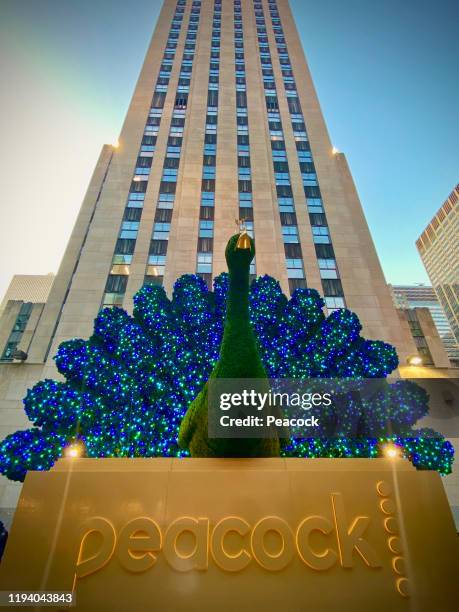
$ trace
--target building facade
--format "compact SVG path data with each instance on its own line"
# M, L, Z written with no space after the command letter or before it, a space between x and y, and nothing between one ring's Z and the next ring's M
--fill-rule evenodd
M416 285L389 285L396 308L404 311L412 309L426 308L429 310L439 336L450 361L453 366L459 365L459 344L452 333L449 322L434 290L433 287L420 284Z
M392 300L344 154L335 151L330 140L288 1L284 0L165 0L119 137L119 146L103 146L59 270L22 363L0 364L1 436L28 425L20 403L28 388L42 378L58 378L52 358L62 340L91 336L94 319L101 306L118 305L132 312L133 296L145 282L162 283L170 295L175 279L185 273L199 273L210 286L213 277L226 270L224 248L241 221L255 239L257 255L251 271L253 275L268 274L278 279L286 294L302 286L316 288L324 297L328 311L345 306L358 314L366 338L381 339L397 347L402 364L415 349L412 340L404 333ZM0 484L0 507L14 506L18 488L3 480Z
M438 211L416 242L418 250L439 300L448 319L453 335L459 344L459 183Z

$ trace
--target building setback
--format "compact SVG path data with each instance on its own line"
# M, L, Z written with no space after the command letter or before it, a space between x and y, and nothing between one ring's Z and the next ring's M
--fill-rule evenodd
M433 288L434 287L419 284L417 285L389 285L396 308L402 310L428 308L430 312L437 331L446 352L453 365L459 364L459 345L452 333L448 320Z

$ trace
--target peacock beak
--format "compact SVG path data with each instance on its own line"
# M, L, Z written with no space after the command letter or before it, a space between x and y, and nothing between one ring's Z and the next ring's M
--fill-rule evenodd
M235 250L241 249L249 249L251 248L251 244L249 236L246 231L243 231L239 236L235 248Z

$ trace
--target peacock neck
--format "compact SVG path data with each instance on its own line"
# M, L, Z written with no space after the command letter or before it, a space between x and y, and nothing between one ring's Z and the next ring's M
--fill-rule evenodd
M229 271L229 291L227 303L227 318L232 319L237 318L240 322L245 320L250 328L249 317L249 268L244 266Z

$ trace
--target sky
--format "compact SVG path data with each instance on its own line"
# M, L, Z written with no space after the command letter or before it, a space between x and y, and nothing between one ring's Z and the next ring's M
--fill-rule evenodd
M388 283L429 283L414 242L459 180L459 48L457 34L459 7L458 0L345 0L290 0L334 147L346 154ZM135 4L117 0L0 0L0 253L0 298L14 274L43 274L57 271L102 144L116 142L162 2L158 0L136 0Z

